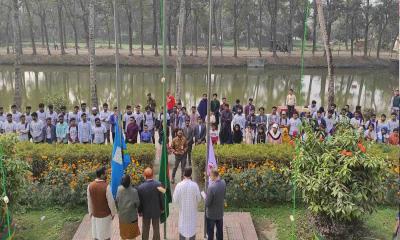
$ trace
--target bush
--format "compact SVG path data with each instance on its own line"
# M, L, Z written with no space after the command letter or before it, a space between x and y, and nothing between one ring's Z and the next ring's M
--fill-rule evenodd
M318 136L312 131L311 127L307 126L305 128L306 137L304 141L297 143L299 148L296 158L293 162L293 173L295 177L297 185L303 193L303 200L307 205L314 217L317 229L323 236L334 239L345 238L351 230L347 226L352 226L364 216L373 212L377 206L384 198L385 189L383 188L385 179L389 168L382 155L374 153L369 151L371 144L359 142L359 135L347 124L339 124L334 136L329 138L325 141L320 141Z
M63 94L48 94L43 97L44 104L47 106L50 104L52 104L55 112L60 113L61 111L61 107L63 106L68 107L68 101L64 96L63 98Z
M232 145L218 145L214 146L214 149L217 161L219 165L225 165L229 168L247 168L249 164L254 164L259 167L269 161L275 165L275 167L281 168L288 167L294 155L294 151L293 146L286 144L275 145L267 144L258 144L254 145L242 144L236 144ZM206 144L195 146L192 155L192 160L198 179L204 179L204 172L206 161Z
M56 163L71 165L75 164L78 168L81 163L86 163L86 162L95 164L108 165L111 159L112 145L97 145L93 144L89 145L76 144L72 145L72 144L67 145L63 144L39 144L20 142L15 146L15 156L28 162L32 167L32 173L34 178L38 178L43 172L48 170L49 163L57 164ZM128 152L130 156L144 166L152 166L155 158L155 147L151 144L137 144L133 146L128 144Z
M227 169L224 165L218 168L223 179L226 181L227 185L226 199L229 206L244 207L253 207L258 204L262 205L266 203L283 202L291 201L291 184L287 181L288 177L284 177L283 172L268 163L259 167L251 167L244 169L240 168L232 169Z

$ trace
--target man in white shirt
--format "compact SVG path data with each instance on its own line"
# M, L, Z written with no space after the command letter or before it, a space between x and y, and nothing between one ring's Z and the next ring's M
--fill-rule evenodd
M124 132L128 131L127 130L127 125L128 125L130 121L130 117L132 117L133 116L132 107L129 105L126 106L126 111L124 115L123 116L123 124ZM137 123L138 125L138 122Z
M242 112L242 108L237 108L237 112L233 118L232 122L232 126L235 126L237 124L239 125L243 134L244 134L244 129L246 124L246 120L245 116Z
M298 113L294 111L293 116L289 121L289 125L290 129L289 130L289 134L291 137L298 136L299 134L299 128L301 124L301 120L298 117Z
M46 120L46 113L44 109L44 104L42 103L40 103L38 107L39 108L37 112L36 111L38 120L42 121L44 123Z
M19 136L19 140L22 141L29 141L29 135L28 137L29 129L29 124L30 123L26 122L26 118L25 115L21 115L20 120L20 122L16 124L16 132L17 132Z
M100 120L103 126L105 126L106 130L107 130L106 137L107 143L110 143L110 132L111 126L109 117L110 117L112 113L109 111L108 110L108 104L106 103L103 104L103 109L100 113Z
M391 133L395 130L393 129L399 128L399 123L397 119L397 114L393 112L392 114L391 112L391 118L388 122L389 129L389 133Z
M95 120L95 124L92 128L92 137L93 141L91 141L95 144L103 144L105 143L106 135L107 130L106 129L101 123L100 118L96 118Z
M95 124L95 120L98 118L100 118L100 114L98 113L98 109L95 107L93 107L92 110L92 114L90 116L90 122L93 127Z
M7 119L2 125L2 131L4 134L15 133L16 131L16 125L13 121L12 118L12 114L10 113L8 114L7 115Z
M313 99L311 103L308 107L308 108L310 111L310 115L313 116L315 112L316 113L318 111L318 107L317 107L315 99L314 101Z
M71 120L71 119L75 119L76 123L79 123L80 121L79 110L79 106L74 106L74 110L73 111L68 113L67 122L69 125Z
M296 95L295 97L293 89L290 89L286 99L286 103L288 110L288 114L289 118L292 118L293 113L295 112L296 100Z
M90 114L88 109L87 111L87 104L85 103L81 103L81 109L78 114L79 123L81 120L82 122L82 114L84 113L86 114L86 118L89 119L90 119Z
M154 144L155 142L154 134L155 122L155 117L154 112L152 112L150 107L148 106L146 106L145 110L147 111L142 115L144 116L143 125L147 125L147 128L150 133L151 131L152 136L152 140Z
M20 116L22 115L21 113L17 111L17 107L16 105L12 105L11 107L12 121L15 123L19 123L20 121Z
M32 137L33 142L35 143L39 143L44 141L43 130L44 124L45 123L38 119L38 115L37 112L33 112L31 115L32 117L32 121L29 126L29 131Z
M57 112L54 111L54 108L52 104L49 104L48 107L48 112L46 114L46 121L49 118L51 118L51 124L55 126L56 125L58 120L58 116Z
M91 142L92 136L92 131L90 122L87 121L87 118L86 113L82 113L81 117L82 121L78 123L78 134L79 142L82 144L87 144Z
M327 117L325 117L326 128L326 132L328 135L332 135L333 133L333 129L336 123L336 120L333 115L334 113L334 111L333 110L329 110L328 113Z
M31 106L26 106L26 111L24 115L25 115L25 119L28 124L30 124L32 120L31 113Z
M0 122L5 122L6 120L6 115L4 113L4 109L1 105L0 107Z
M361 119L361 115L360 112L356 112L355 111L354 116L350 121L350 123L354 128L355 129L364 128L364 123L362 117Z
M197 221L198 204L201 199L200 191L198 186L195 182L191 180L192 168L189 167L184 169L184 179L176 185L173 196L173 202L177 204L179 209L179 217L178 226L179 236L179 240L183 240L187 239L191 240L195 240Z
M136 105L135 110L134 114L133 112L133 117L135 118L136 122L139 127L139 132L141 133L143 130L143 126L144 116L142 112L139 111L141 111L141 107L140 105Z

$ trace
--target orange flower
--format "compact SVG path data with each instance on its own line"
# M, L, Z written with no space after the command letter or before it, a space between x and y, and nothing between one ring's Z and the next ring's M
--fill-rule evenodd
M292 140L290 140L289 143L291 146L295 146L295 142Z
M339 153L344 156L349 156L349 157L353 156L353 153L351 151L343 150Z
M365 153L366 151L365 145L364 147L362 143L358 143L357 145L361 152Z

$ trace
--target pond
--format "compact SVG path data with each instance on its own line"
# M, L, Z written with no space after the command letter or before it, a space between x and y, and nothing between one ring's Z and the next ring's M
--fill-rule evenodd
M218 94L219 98L225 96L230 104L239 99L243 102L253 96L256 106L263 106L269 109L273 106L284 104L288 90L292 87L297 93L298 105L308 105L312 100L316 100L318 105L326 106L328 83L326 76L326 69L305 69L305 75L303 81L300 80L300 68L251 70L246 68L215 68L213 72L215 76L212 86L212 92ZM90 104L89 75L89 67L81 67L28 66L23 66L23 106L30 105L35 109L47 94L59 94L67 98L70 104L68 108L85 101ZM352 110L357 105L387 113L393 89L398 88L398 77L387 69L336 69L335 88L335 101L339 108L348 103ZM148 68L122 67L121 72L122 79L121 106L146 103L146 93L152 93L156 100L159 107L162 101L161 68ZM207 91L206 79L207 69L203 68L184 68L183 72L182 87L182 100L185 106L197 105L203 93ZM107 102L112 106L116 105L115 75L115 68L97 67L97 79L99 103ZM13 103L13 66L0 66L0 105L7 109ZM168 88L175 92L175 69L167 69Z

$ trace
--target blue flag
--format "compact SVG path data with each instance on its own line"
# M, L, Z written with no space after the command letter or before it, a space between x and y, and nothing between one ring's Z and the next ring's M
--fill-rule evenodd
M124 174L124 170L127 168L131 161L130 157L127 151L125 140L123 135L121 134L119 126L117 121L117 124L115 124L115 136L113 146L111 164L111 190L114 198L115 200L116 196L117 190L121 182L121 180Z

